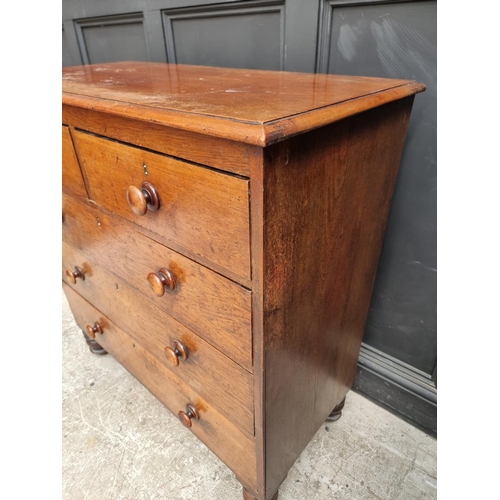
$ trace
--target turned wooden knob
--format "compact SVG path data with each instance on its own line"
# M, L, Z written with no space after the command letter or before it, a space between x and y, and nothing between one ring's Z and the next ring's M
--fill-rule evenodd
M165 268L161 268L157 273L148 273L147 279L149 283L151 288L156 295L160 297L164 295L166 287L170 291L174 291L176 287L176 283L174 275L170 271Z
M142 182L140 189L135 186L131 186L128 188L126 193L127 201L131 209L136 215L143 216L146 214L147 210L154 211L158 210L159 206L159 197L156 189L150 182Z
M194 418L199 421L199 416L196 409L191 405L189 403L186 407L186 412L182 411L182 410L178 412L178 417L181 422L185 427L190 428L192 427L192 419Z
M164 352L165 356L170 363L175 366L178 366L180 358L187 360L189 354L187 349L179 340L173 340L173 347L168 347L170 346L165 347Z
M103 332L101 327L99 323L97 322L96 321L92 327L90 324L86 326L86 328L87 332L92 339L95 339L96 335L96 333L102 334Z
M81 269L77 266L76 265L73 272L70 268L66 270L66 275L71 284L76 284L78 278L85 280L85 277Z

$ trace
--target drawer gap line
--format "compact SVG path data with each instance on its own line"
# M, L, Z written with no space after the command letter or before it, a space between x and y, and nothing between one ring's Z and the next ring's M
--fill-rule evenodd
M81 133L89 135L105 140L123 145L129 147L137 149L160 156L183 162L194 166L207 169L223 175L227 175L242 180L248 181L249 177L234 173L226 170L222 170L211 166L199 163L180 157L171 155L155 150L122 141L106 136L91 132L87 130L76 127L73 128Z

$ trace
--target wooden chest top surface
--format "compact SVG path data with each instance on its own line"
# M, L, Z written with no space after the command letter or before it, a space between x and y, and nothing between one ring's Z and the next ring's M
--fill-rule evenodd
M64 68L63 73L63 103L135 118L193 131L263 146L372 108L383 103L417 93L425 89L423 85L414 81L381 78L236 69L139 62L121 62Z

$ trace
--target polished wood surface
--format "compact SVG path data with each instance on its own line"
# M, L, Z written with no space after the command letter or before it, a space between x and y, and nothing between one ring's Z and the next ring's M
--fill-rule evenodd
M243 500L256 500L258 499L244 488L243 489ZM278 500L279 496L279 491L277 491L276 494L271 497L270 500Z
M94 324L93 325L87 324L86 327L87 334L93 339L97 338L96 337L96 334L103 334L103 331L101 326L98 322L94 322Z
M249 177L249 163L256 147L251 145L164 126L98 112L94 110L65 105L62 108L63 123L103 136L187 160L244 176Z
M81 268L75 265L74 269L70 269L70 268L66 269L65 272L67 278L70 283L74 285L76 284L78 279L85 280L85 276Z
M169 270L165 268L161 268L157 273L148 273L147 279L152 290L157 296L162 297L166 290L170 292L175 291L176 287L176 283L174 274Z
M75 248L80 249L87 259L102 265L118 276L124 279L160 308L195 332L248 370L252 372L251 292L246 289L148 238L134 231L130 224L108 215L98 208L63 195L63 240ZM151 289L147 275L164 267L174 272L177 286L175 292L158 297Z
M134 338L146 349L177 376L196 390L209 404L227 417L248 436L254 436L253 398L253 377L248 372L185 326L154 305L149 299L142 295L124 280L113 274L104 267L87 258L81 251L63 242L62 246L63 270L67 262L78 260L85 263L88 270L88 280L71 287L91 304L98 304L101 312L129 335ZM181 355L181 360L176 366L165 357L165 349L173 347L186 352L185 358ZM63 272L63 281L69 282Z
M84 328L89 321L97 319L99 323L106 325L105 333L97 338L99 344L134 376L175 415L188 404L194 405L199 415L199 420L193 421L191 431L215 453L235 474L239 481L250 490L256 490L256 458L253 439L244 434L224 415L215 410L196 390L179 378L136 340L128 335L67 285L62 285L76 320L80 327ZM174 429L166 429L165 432L174 432Z
M275 500L289 469L329 415L338 416L354 376L392 195L414 95L426 88L415 81L142 63L111 63L64 69L63 84L63 122L74 145L87 193L63 189L63 282L72 308L82 329L88 324L96 340L153 392L166 406L235 472L244 487L245 500ZM76 265L86 280L73 276Z
M263 270L265 257L264 250L264 237L263 226L265 201L264 196L264 149L262 148L254 154L250 164L251 174L250 192L251 204L251 223L252 231L251 244L252 266L252 327L254 370L254 394L255 442L258 459L257 464L257 476L259 491L263 493L257 500L269 500L266 495L265 428L265 402L266 398L265 387L266 375L264 361L264 355L266 347L264 325L264 313L262 305L264 297L265 287ZM251 492L256 495L257 491Z
M75 152L69 128L70 127L62 125L62 185L63 189L73 193L78 196L86 197L87 193L82 174Z
M265 445L265 495L271 495L286 477L287 472L335 406L342 400L353 382L389 209L413 99L409 97L271 147L265 151L263 170L264 196L262 234L264 262L254 262L254 272L260 273L264 288L261 306L263 310L265 390L264 413ZM257 365L254 372L261 374Z
M79 157L89 183L90 198L98 204L151 231L162 235L170 247L182 252L184 248L245 278L250 278L250 243L248 181L140 149L77 131L75 135ZM144 182L153 185L159 196L159 209L151 213L150 209L139 217L130 207L126 197L130 186L140 186Z
M397 99L423 91L426 87L414 81L378 78L220 68L136 62L120 62L63 68L63 104L93 109L97 111L158 123L190 131L263 146L335 121Z
M169 346L165 347L164 352L166 359L174 366L179 366L180 360L187 360L189 356L189 351L187 347L183 343L178 340L174 340L172 343L172 347Z
M188 404L185 411L181 410L178 413L178 417L180 421L185 427L190 428L192 427L192 420L199 420L199 414L196 408L192 404Z
M136 215L143 216L147 213L148 209L151 211L155 211L159 209L159 196L157 190L151 183L143 182L139 188L135 186L129 186L126 192L126 198L130 208ZM147 166L143 165L143 168L147 169Z

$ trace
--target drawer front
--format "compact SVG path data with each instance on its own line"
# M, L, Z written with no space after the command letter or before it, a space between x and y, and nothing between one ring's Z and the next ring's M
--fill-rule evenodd
M130 284L155 305L182 323L246 369L252 371L251 298L250 291L148 238L134 230L131 224L105 214L97 207L91 207L63 194L63 240L86 255L89 260L101 265ZM160 297L154 293L148 281L148 274L157 272L164 267L174 276L176 286L173 292L167 291Z
M157 151L162 153L244 176L249 177L251 160L258 147L243 143L178 129L143 121L139 121L99 112L93 110L71 106L63 104L62 109L63 121L97 135L104 136L147 149Z
M205 399L146 350L139 342L128 335L108 318L64 283L63 287L76 320L81 328L85 329L88 324L92 325L97 321L102 329L102 334L96 333L96 341L162 402L175 416L180 411L185 411L187 403L193 405L199 416L199 420L192 419L191 431L213 451L236 475L241 482L254 490L256 489L256 453L254 440L245 435L222 414L215 410Z
M252 375L173 318L160 309L121 279L95 264L81 252L63 242L62 252L63 258L63 280L89 302L95 306L120 328L135 339L178 377L191 387L212 406L249 436L254 436L253 408L253 383ZM81 269L85 279L77 279L75 283L68 279L67 270L73 271L76 265ZM183 359L181 352L186 354L188 359ZM165 348L169 348L167 353L170 357L166 357ZM181 342L176 347L174 341ZM175 347L179 353L175 357Z
M82 197L87 198L87 193L82 176L68 127L63 125L62 128L62 185L65 190Z
M90 196L96 203L160 236L165 244L204 263L211 262L245 279L250 279L249 205L248 180L209 169L78 131L75 136L82 167L88 180ZM131 196L139 197L144 211L144 199L141 194L142 182L148 182L156 189L159 200L159 208L155 211L148 209L144 215L137 215L129 206L127 194L130 187Z

